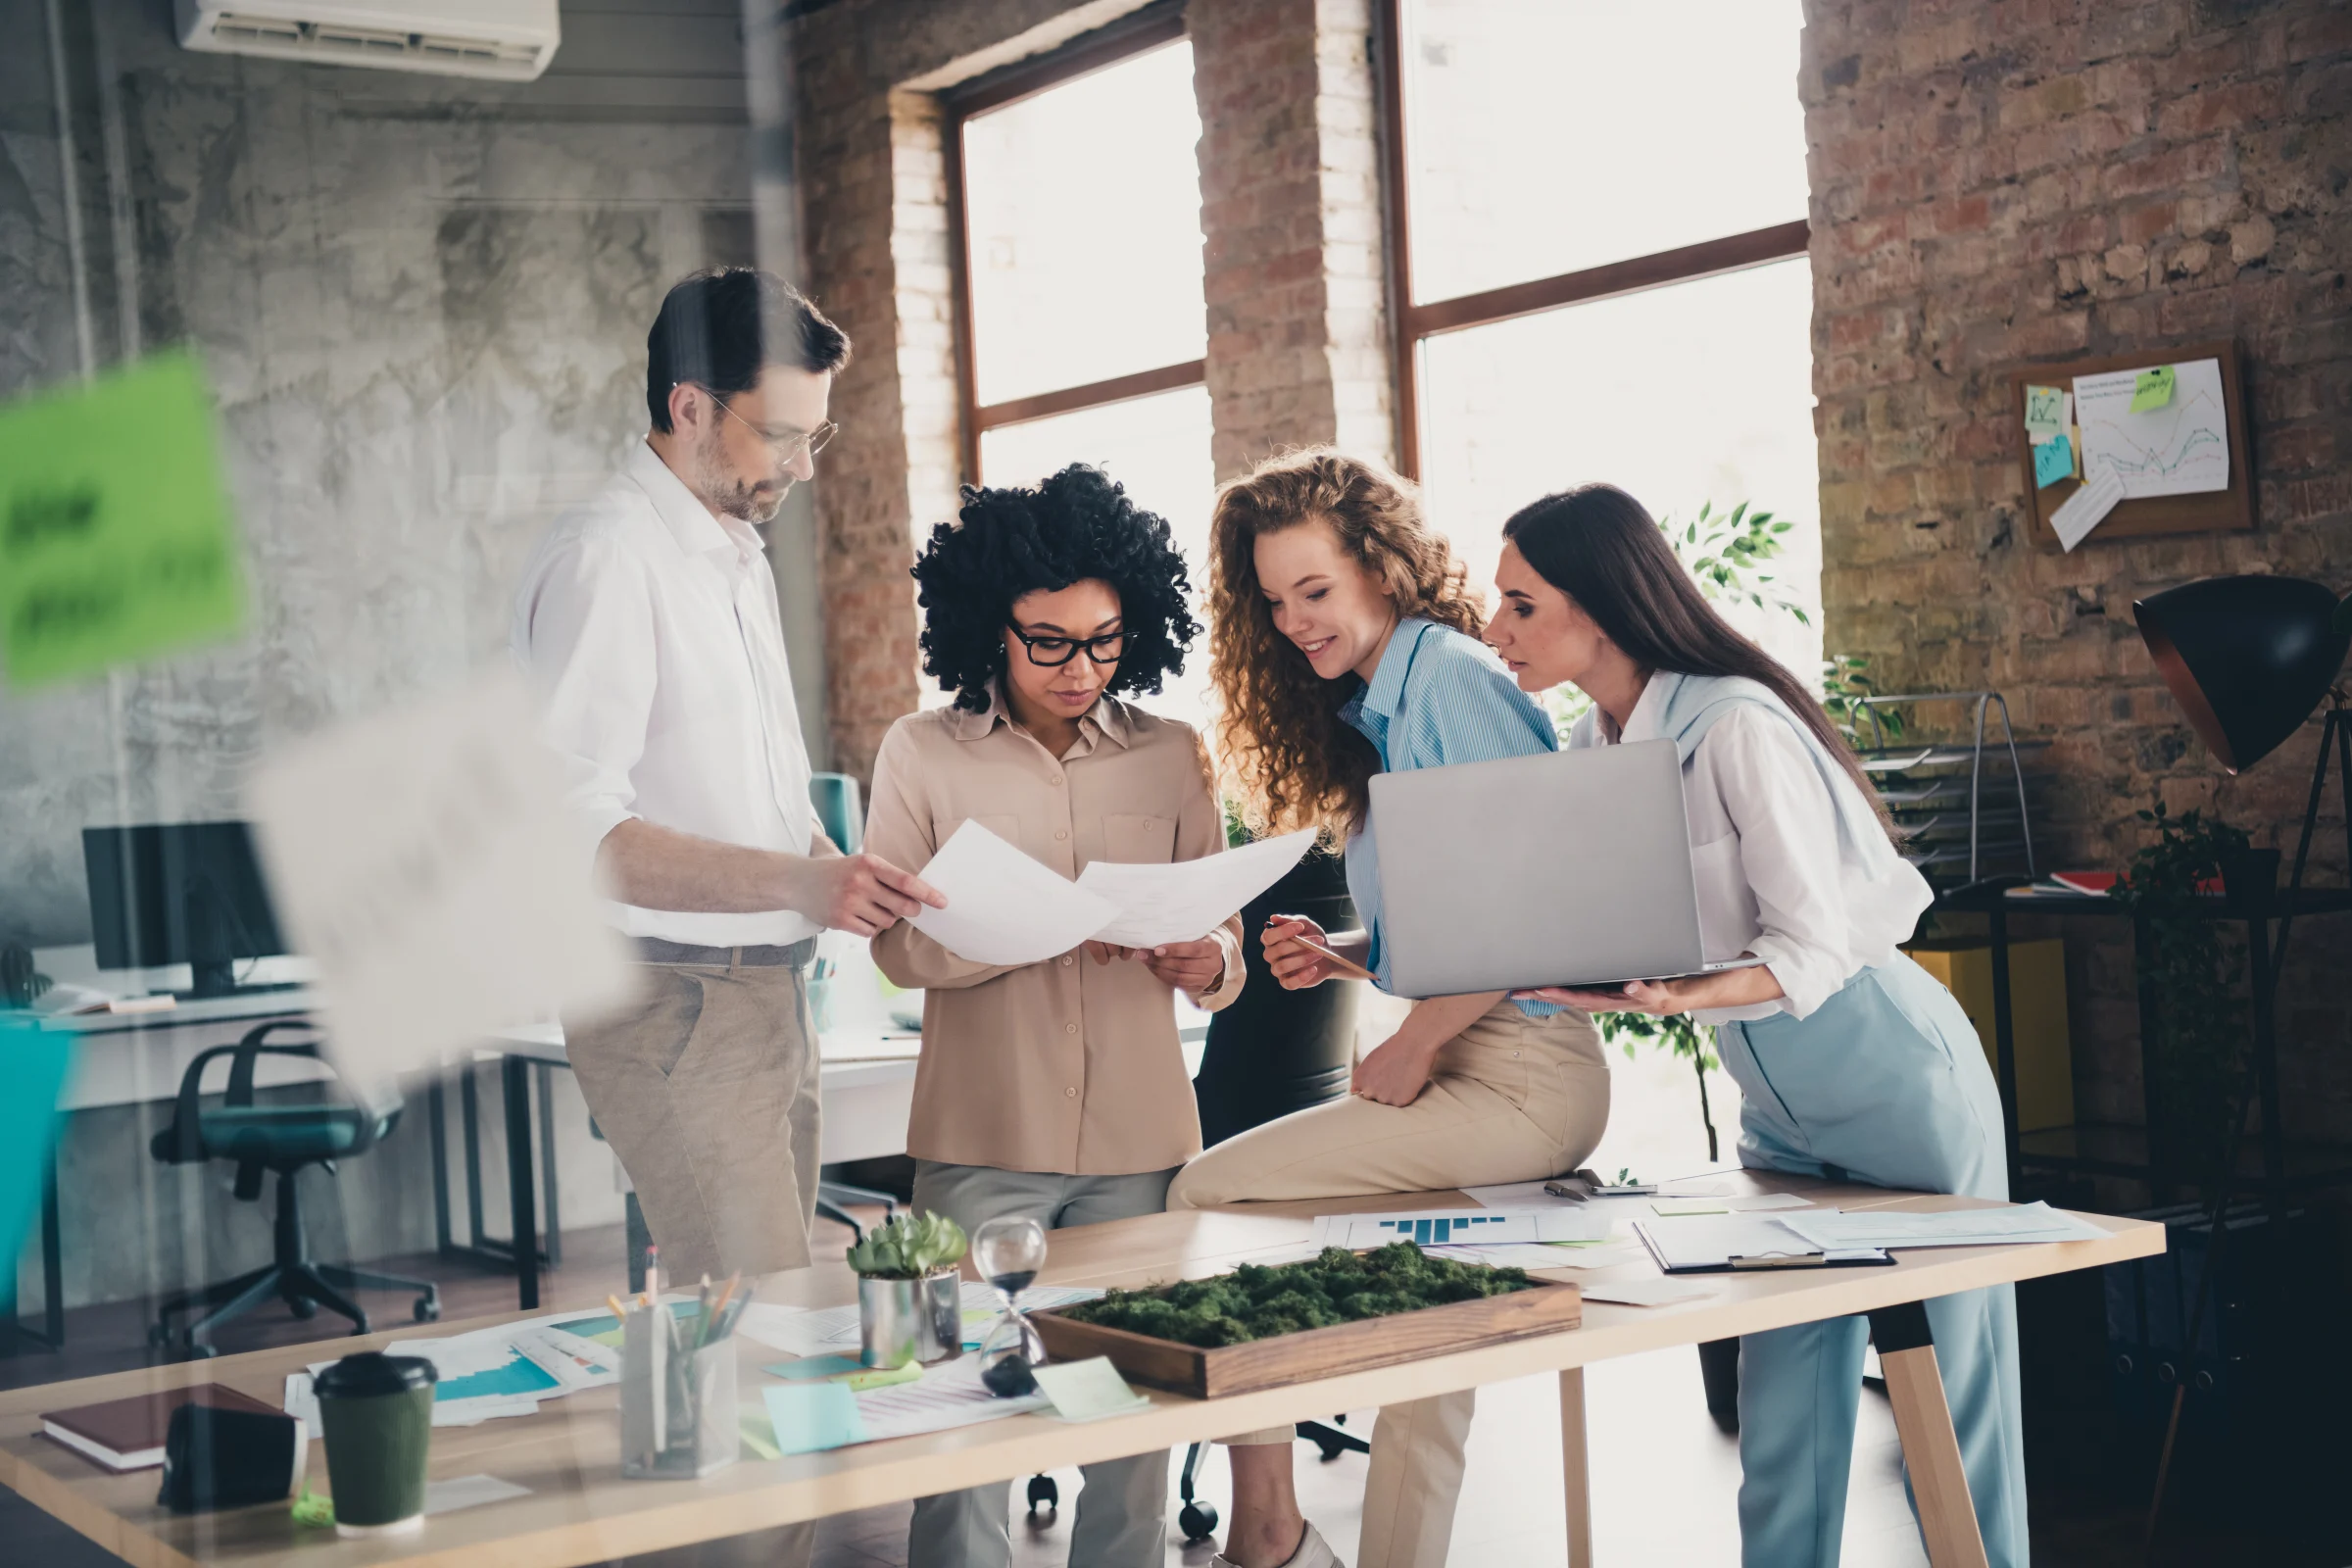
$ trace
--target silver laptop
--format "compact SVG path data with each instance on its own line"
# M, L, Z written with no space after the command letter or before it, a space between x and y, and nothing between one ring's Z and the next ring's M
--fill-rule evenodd
M1754 965L1756 957L1708 962L1703 955L1678 752L1672 740L1659 740L1375 775L1370 782L1370 825L1378 855L1386 951L1396 994L1415 998L1554 984L1608 989L1630 980L1681 977Z

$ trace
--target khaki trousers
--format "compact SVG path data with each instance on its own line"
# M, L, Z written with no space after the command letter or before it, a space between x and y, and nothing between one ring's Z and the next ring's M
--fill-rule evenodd
M1506 999L1440 1050L1431 1081L1411 1103L1400 1108L1350 1096L1270 1122L1210 1149L1182 1168L1169 1193L1171 1210L1253 1200L1286 1200L1418 1192L1536 1180L1574 1169L1595 1149L1608 1119L1609 1078L1597 1032L1587 1015L1570 1010L1531 1019ZM1446 1562L1475 1394L1464 1391L1384 1408L1374 1429L1357 1568L1417 1568ZM1291 1428L1272 1428L1226 1439L1232 1444L1291 1443Z
M819 1061L803 970L795 965L641 964L641 999L625 1012L564 1028L569 1057L592 1114L632 1181L664 1275L681 1282L741 1272L752 1275L808 1266L820 1156Z

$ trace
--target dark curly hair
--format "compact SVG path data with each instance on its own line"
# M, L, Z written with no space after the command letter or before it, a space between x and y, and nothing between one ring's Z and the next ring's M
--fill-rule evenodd
M1118 594L1127 640L1114 676L1105 689L1112 694L1158 693L1166 676L1182 670L1185 652L1200 630L1187 606L1188 568L1164 519L1137 506L1121 487L1093 466L1075 463L1033 487L965 487L957 522L938 524L912 570L925 619L921 640L924 669L966 710L982 712L989 705L988 684L1004 666L1004 636L1014 601L1033 591L1058 591L1084 579L1102 579Z

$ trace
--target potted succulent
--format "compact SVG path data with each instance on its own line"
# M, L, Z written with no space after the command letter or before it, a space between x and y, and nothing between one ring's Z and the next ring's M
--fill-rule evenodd
M862 1363L871 1367L896 1369L911 1362L929 1363L954 1358L962 1352L962 1322L959 1263L966 1251L966 1238L958 1225L943 1214L898 1217L870 1231L847 1251L847 1263L858 1277Z

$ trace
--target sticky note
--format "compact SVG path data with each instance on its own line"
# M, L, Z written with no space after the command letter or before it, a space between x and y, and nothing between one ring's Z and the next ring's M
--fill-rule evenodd
M2136 375L2133 395L2128 411L2134 414L2149 412L2167 406L2173 398L2177 376L2175 367L2166 366L2140 371Z
M2037 443L2033 448L2036 488L2042 488L2074 476L2073 449L2068 437L2062 434L2048 441Z
M2064 391L2059 388L2029 385L2026 389L2025 426L2031 438L2037 442L2061 434L2064 427Z
M610 1008L633 993L633 966L620 935L601 918L588 876L594 850L563 806L561 766L541 742L522 677L510 666L479 680L304 738L264 759L248 780L247 801L276 908L297 950L315 959L329 1020L327 1049L346 1076L369 1082L398 1071L436 1070L443 1054L552 1008L571 1017Z
M855 1392L917 1381L923 1376L924 1367L913 1361L896 1369L870 1368L853 1356L824 1355L767 1364L761 1370L792 1382L838 1381Z
M1106 1357L1099 1356L1077 1361L1050 1363L1033 1368L1036 1382L1052 1402L1056 1414L1066 1421L1083 1422L1135 1412L1151 1407L1149 1398L1132 1391Z
M45 1191L58 1116L56 1109L64 1087L74 1036L61 1032L43 1031L26 1022L0 1025L0 1259L14 1260Z
M866 1441L866 1434L854 1393L844 1384L820 1381L767 1386L763 1391L778 1452L787 1455L829 1449Z
M236 632L244 621L246 595L239 554L219 466L212 411L197 364L185 354L172 352L81 387L38 394L0 408L0 625L10 685L28 689Z

